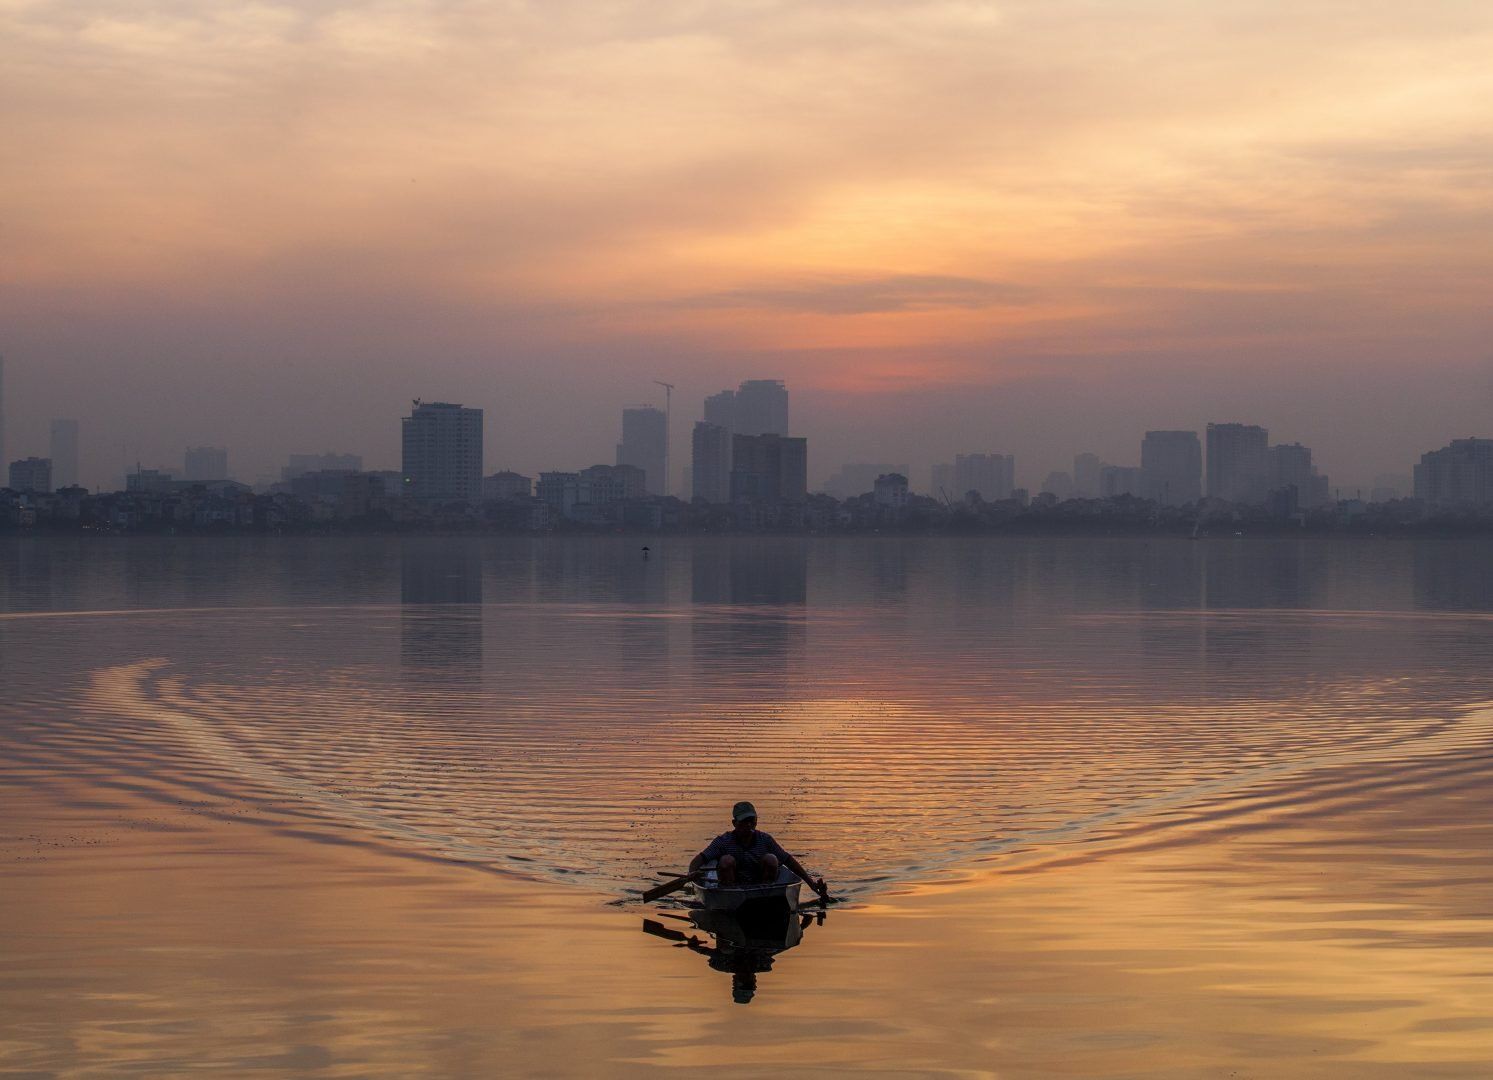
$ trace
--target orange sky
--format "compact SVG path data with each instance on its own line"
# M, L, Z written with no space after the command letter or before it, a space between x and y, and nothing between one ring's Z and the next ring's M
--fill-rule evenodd
M533 470L609 460L619 407L653 397L652 377L678 382L677 439L704 394L754 375L789 379L797 428L814 438L816 479L846 458L923 462L968 449L1015 451L1029 484L1082 448L1131 464L1142 428L1241 418L1316 446L1327 469L1367 477L1469 430L1492 408L1493 7L1346 3L613 2L208 4L0 1L0 312L11 373L11 455L36 451L48 416L79 414L101 476L133 451L168 465L184 443L228 441L243 473L329 441L392 465L398 412L412 396L459 398L491 410L490 462ZM1408 410L1389 438L1364 433L1386 409ZM161 417L160 393L181 396L187 419Z

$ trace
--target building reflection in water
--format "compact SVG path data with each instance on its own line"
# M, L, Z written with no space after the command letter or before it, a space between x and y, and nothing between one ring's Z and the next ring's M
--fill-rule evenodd
M771 971L777 955L801 944L806 929L811 925L825 923L825 912L794 911L786 902L759 902L747 905L733 912L707 909L690 910L687 917L690 930L669 926L656 919L644 919L642 927L645 933L668 941L705 957L710 968L730 975L732 999L737 1004L750 1004L758 991L758 976ZM661 912L661 918L684 920L685 916ZM701 931L706 937L691 931Z
M422 538L406 540L401 546L401 661L406 678L468 685L480 683L483 665L483 613L482 542L475 538Z
M738 679L757 692L787 692L791 678L802 665L806 641L808 542L794 538L727 538L694 544L691 570L692 648L696 677L702 681L723 682Z
M1493 545L1482 539L1446 539L1421 541L1410 547L1414 603L1421 610L1486 612L1493 609Z

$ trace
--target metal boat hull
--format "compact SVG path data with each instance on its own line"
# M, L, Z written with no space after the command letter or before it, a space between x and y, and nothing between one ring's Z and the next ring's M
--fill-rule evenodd
M720 911L737 911L744 906L757 904L767 901L784 901L790 911L798 911L801 880L785 867L780 867L776 881L772 883L724 887L719 884L714 865L706 867L704 876L692 886L697 901L706 909Z

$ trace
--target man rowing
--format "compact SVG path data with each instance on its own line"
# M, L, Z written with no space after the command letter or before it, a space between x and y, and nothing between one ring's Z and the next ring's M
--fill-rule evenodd
M743 801L735 803L732 812L732 829L718 836L692 860L689 866L689 876L696 877L707 862L715 861L718 880L722 888L740 884L768 884L776 881L780 866L785 866L823 898L828 896L828 888L823 879L815 879L767 833L757 829L757 811L751 802Z

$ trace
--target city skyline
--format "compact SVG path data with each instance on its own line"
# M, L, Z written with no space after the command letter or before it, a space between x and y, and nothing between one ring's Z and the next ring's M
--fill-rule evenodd
M921 471L905 464L883 468L909 478L909 490L944 498L975 491L988 500L1008 498L1013 491L1099 498L1128 494L1170 505L1188 504L1202 495L1242 504L1262 504L1270 491L1294 485L1302 492L1302 507L1317 506L1337 497L1379 500L1404 496L1427 455L1451 447L1429 448L1391 472L1381 472L1359 483L1335 483L1317 466L1312 448L1298 441L1273 443L1265 426L1228 421L1208 421L1201 430L1159 429L1144 431L1133 453L1120 453L1138 464L1116 464L1087 449L1072 455L1072 471L1050 470L1039 484L1035 466L1018 469L1019 453L956 452L953 462L932 460ZM787 435L789 392L783 379L747 379L738 388L705 396L700 410L707 419L692 421L682 462L677 455L668 484L658 486L653 478L666 454L670 434L664 411L649 405L622 409L622 441L614 445L616 465L635 465L647 479L647 494L692 498L730 492L733 428L739 422L749 430ZM496 473L525 474L506 461L496 466L484 451L483 408L414 399L411 415L402 420L400 469L374 470L410 476L412 420L459 414L474 423L475 440L460 449L462 479L442 481L441 489L478 499L486 478ZM97 490L124 490L135 473L203 482L251 480L228 469L228 447L187 446L180 457L184 464L146 467L137 460L116 484L91 485ZM85 482L78 476L79 424L73 419L54 419L50 425L49 455L29 454L11 461L49 460L54 489ZM362 454L327 452L288 454L274 472L261 472L251 483L262 488L308 472L362 470ZM806 491L834 493L847 476L875 476L864 462L842 461L828 465L816 460ZM702 451L712 463L711 476L701 476L698 464ZM926 485L913 478L918 472L930 478ZM556 472L552 465L529 476ZM1468 441L1451 435L1448 444ZM1204 455L1199 435L1208 437Z
M98 465L96 457L80 447L79 421L54 417L47 424L48 440L34 450L9 454L4 464L24 458L54 456L59 445L67 446L70 456L57 476L56 487L64 486L60 479L70 476L83 486L99 490L124 489L126 477L142 468L182 477L208 480L228 478L261 486L289 478L295 472L323 468L342 468L355 459L362 468L363 453L325 449L315 452L278 450L279 455L245 469L227 470L228 447L187 445L151 461L136 453L120 462L117 469ZM692 449L699 441L699 415L723 420L734 415L747 390L769 393L768 401L751 406L746 426L751 430L770 429L773 433L788 434L788 391L782 379L745 379L738 389L705 394L698 409L686 401L671 426L664 426L665 411L649 404L621 408L622 424L613 423L613 452L589 461L593 464L604 459L643 465L640 454L659 461L668 443L674 446L668 491L655 490L652 470L646 469L651 494L672 494L688 499L694 491ZM1246 428L1268 436L1268 425L1209 420L1194 429L1165 427L1129 433L1133 442L1113 452L1119 463L1089 449L1066 448L1067 457L1049 457L1034 463L1025 453L1005 451L1009 480L991 483L992 490L1067 491L1052 487L1057 478L1065 477L1074 494L1096 496L1130 493L1173 503L1190 500L1161 491L1141 490L1147 447L1154 436L1202 436L1214 428ZM1321 457L1315 447L1303 447L1298 434L1293 443L1268 446L1272 456L1257 463L1256 483L1268 485L1280 466L1274 459L1288 444L1306 451L1308 467L1324 484L1319 500L1328 497L1327 476L1333 476L1332 494L1342 493L1343 497L1367 497L1390 477L1408 479L1422 455L1459 438L1485 439L1480 429L1464 435L1447 432L1438 443L1416 450L1410 460L1391 462L1388 468L1372 468L1367 462L1348 462L1341 475L1316 466ZM942 455L923 448L902 466L914 490L936 495L942 490L953 491L958 487L951 459L985 453L970 448L987 439L978 433L971 444L956 444L955 451ZM584 468L585 455L573 449L590 441L581 435L559 455L559 460L538 460L531 449L512 452L492 448L488 433L480 465L481 476L504 470L535 476L544 471ZM888 456L873 446L860 458L830 459L816 446L808 487L810 491L833 490L846 469L864 472L863 460ZM222 455L224 460L209 472L194 472L193 455ZM388 470L401 469L402 445L398 436L393 459L375 466ZM1095 473L1087 485L1081 476L1086 459ZM1200 480L1204 495L1212 491L1207 473ZM635 430L632 443L628 444L628 424L644 424ZM0 424L5 424L4 397L0 395ZM719 481L728 488L729 463ZM1255 499L1263 489L1247 493L1246 502ZM302 437L294 443L305 448L310 441ZM1214 460L1214 455L1203 455L1201 463ZM234 449L235 462L245 457ZM918 477L932 477L926 486ZM729 433L722 441L729 447ZM1073 472L1062 467L1071 464Z
M872 442L848 416L843 427L808 429L816 450L811 487L831 478L841 466L874 459L904 459L914 477L996 437L1017 461L1017 485L1039 490L1045 475L1070 468L1074 453L1094 452L1102 460L1140 466L1138 435L1150 430L1195 430L1200 436L1210 423L1235 422L1204 418L1191 427L1159 413L1155 427L1119 429L1115 417L1100 413L1082 428L1091 436L1087 444L1068 443L1069 431L1036 428L1015 418L1001 426L949 425L959 436L941 433L926 444L911 437L911 426L883 443ZM1408 473L1421 454L1455 439L1493 436L1493 389L1486 407L1479 404L1465 429L1446 422L1398 458L1384 444L1362 458L1343 452L1342 430L1323 414L1321 430L1291 424L1285 428L1291 440L1311 444L1324 472L1340 478L1342 488L1369 490L1380 475ZM557 446L553 455L534 446L516 445L512 428L489 426L484 471L508 468L532 475L552 467L581 468L584 464L614 460L619 442L618 416L628 409L663 410L661 402L624 408L619 400L598 406L598 429L571 428L568 442L556 445L553 434L545 444ZM121 439L99 434L94 423L67 418L82 429L78 478L86 487L108 487L139 466L178 471L185 453L205 440L194 437L176 445L152 430L127 433ZM268 481L279 474L289 456L348 451L397 469L401 452L398 434L362 419L357 428L376 428L378 434L358 446L319 427L314 438L281 429L277 443L232 444L235 477L250 482ZM52 426L65 418L16 397L14 375L23 368L13 360L2 370L12 384L0 390L0 405L6 407L7 461L50 453ZM679 490L689 459L692 426L716 395L703 390L696 396L679 392L668 434L672 451L672 491ZM1254 413L1251 425L1278 430ZM842 415L820 403L811 413ZM635 397L647 398L649 386L641 382ZM794 386L795 402L807 396ZM793 434L805 434L798 421Z
M668 497L718 504L746 501L792 502L814 492L842 499L874 494L881 503L890 479L901 485L893 502L900 507L909 494L924 494L949 503L969 497L989 502L1042 495L1057 500L1132 496L1168 507L1188 506L1202 499L1240 506L1270 506L1281 515L1323 508L1338 500L1381 503L1415 495L1433 505L1493 503L1492 439L1466 438L1421 454L1408 473L1378 474L1369 490L1335 488L1316 464L1312 448L1301 443L1272 443L1267 428L1235 422L1208 422L1205 443L1191 430L1148 430L1140 441L1140 465L1117 465L1087 451L1074 455L1072 472L1051 471L1037 490L1017 475L1015 455L971 451L931 465L927 487L912 484L908 465L844 462L820 484L809 484L807 438L786 436L789 394L783 380L745 380L739 389L707 396L691 437L691 462L668 484L654 479L667 472L667 413L647 406L624 408L616 465L596 464L577 471L540 470L538 489L557 505L587 504L589 491L602 493L605 500ZM361 455L345 453L290 454L276 481L263 475L252 486L230 474L227 447L187 447L182 470L135 467L114 490L166 492L195 485L311 495L394 497L473 504L534 494L534 478L504 467L492 473L483 456L483 409L415 399L401 423L401 468L364 471ZM30 456L9 462L10 489L25 495L77 487L79 425L72 419L53 420L49 457ZM749 430L774 429L757 436L732 432L739 425ZM750 458L734 461L746 449Z
M7 130L5 288L0 290L10 459L43 451L50 419L77 418L95 482L137 460L164 466L187 446L226 443L246 476L272 472L287 453L349 448L387 464L399 446L379 418L421 392L488 407L492 462L527 470L612 460L618 407L662 399L652 379L677 385L673 446L687 446L686 408L751 370L787 379L795 388L793 431L814 441L817 461L906 460L917 470L974 446L1016 453L1030 485L1066 464L1079 437L1104 460L1126 461L1133 433L1238 417L1313 446L1322 470L1357 486L1454 437L1486 434L1493 398L1489 345L1493 212L1488 130L1493 11L1472 2L1352 12L1302 5L857 4L566 4L486 10L462 5L211 8L178 0L151 8L99 0L82 6L11 5L0 18L0 116Z

